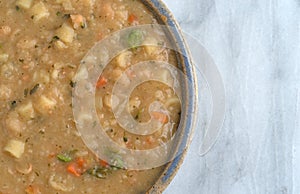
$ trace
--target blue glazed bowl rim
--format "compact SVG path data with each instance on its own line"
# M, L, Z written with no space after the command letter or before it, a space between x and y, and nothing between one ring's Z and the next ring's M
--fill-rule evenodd
M160 0L141 0L158 19L164 25L171 26L170 31L173 37L177 44L177 46L184 58L180 61L185 74L188 78L191 84L192 85L187 85L188 89L188 93L186 97L187 101L185 105L187 110L185 112L183 125L184 125L183 137L181 139L178 146L178 150L183 150L177 157L167 164L158 180L156 182L149 190L147 193L162 193L165 189L170 183L176 174L182 163L186 154L187 148L190 143L193 134L196 116L198 90L196 73L191 59L191 55L187 45L184 40L183 35L179 26L174 17L164 3Z

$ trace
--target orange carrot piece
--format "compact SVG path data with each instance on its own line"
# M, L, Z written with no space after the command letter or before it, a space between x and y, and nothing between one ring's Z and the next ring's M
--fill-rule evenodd
M82 173L86 170L85 168L86 164L86 160L80 157L76 159L77 160L71 163L67 166L67 171L72 174L78 177L81 176Z
M153 117L153 118L159 121L164 124L166 124L168 121L168 116L166 114L159 112L153 112L151 113Z
M82 15L78 14L74 15L76 14L72 15L74 14L70 15L73 25L74 28L76 29L80 27L84 28L85 26L85 22L86 22L84 17Z
M25 192L27 194L41 194L41 193L38 187L37 186L29 185L30 186L26 187Z
M154 143L154 138L150 136L149 135L146 139L147 144L148 144L152 145L150 144Z
M74 163L70 163L67 167L67 171L72 174L78 177L81 176L80 170L78 168L77 164L73 162Z
M54 158L56 155L56 154L52 152L52 153L49 154L48 157L50 159Z
M106 167L109 166L108 162L105 161L100 159L100 161L99 162L102 167Z
M98 88L102 87L106 85L108 81L106 78L101 76L99 80L97 81L96 86Z
M137 24L138 23L138 19L136 15L132 14L131 13L128 17L128 22L131 24Z
M78 160L76 161L79 168L80 167L82 169L83 169L86 163L86 161L82 158L81 157L76 159Z

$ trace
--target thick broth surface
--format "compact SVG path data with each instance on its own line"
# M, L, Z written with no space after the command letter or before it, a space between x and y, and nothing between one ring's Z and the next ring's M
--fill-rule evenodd
M72 80L82 59L90 48L98 41L106 37L111 33L132 25L157 23L153 16L140 1L134 0L18 0L0 0L0 150L0 193L6 194L73 193L87 193L91 194L110 193L144 193L151 187L162 172L163 167L142 171L127 170L122 167L122 161L115 165L111 165L95 156L84 144L75 126L72 109L72 89L76 84ZM164 143L172 136L178 125L180 114L180 108L177 97L171 88L159 82L149 81L138 86L133 92L130 98L128 107L132 116L139 122L144 122L150 119L149 104L155 100L167 105L168 114L156 113L152 115L166 126L151 135L143 136L131 134L122 129L115 120L111 109L110 98L113 85L122 72L131 65L142 60L160 60L174 63L174 56L159 41L157 47L142 47L130 49L116 57L106 68L96 85L96 97L97 111L101 123L110 137L121 145L131 149L148 149Z

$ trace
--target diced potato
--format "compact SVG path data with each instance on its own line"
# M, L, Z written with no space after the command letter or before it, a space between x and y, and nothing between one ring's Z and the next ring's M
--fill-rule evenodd
M122 68L126 68L130 63L132 55L132 52L130 51L124 51L126 52L122 52L117 58L117 62L118 66Z
M156 100L157 99L161 101L164 101L165 97L162 91L161 90L157 90L155 93Z
M61 50L69 47L66 45L66 44L59 40L57 40L57 42L56 40L54 44L57 49Z
M56 34L59 38L61 40L66 43L72 43L75 36L75 33L73 28L66 24L63 24L60 28L56 30Z
M107 94L102 98L104 98L103 101L105 105L109 108L113 107L112 106L111 101L111 95Z
M20 158L24 152L25 148L25 143L18 140L10 140L6 145L4 148L5 151L9 153L13 156L17 158Z
M35 72L33 76L33 78L34 82L38 83L42 83L46 84L49 83L50 79L50 77L49 73L45 70L41 69L43 70L37 71Z
M69 11L74 10L74 9L70 0L56 0L57 3L61 4L66 11Z
M115 81L119 79L123 72L121 69L121 68L118 67L116 68L112 71L112 77L114 81L115 79Z
M167 100L164 105L165 105L166 109L167 108L173 105L180 105L181 102L180 102L179 98L175 97L174 97L167 99Z
M31 12L33 19L34 22L38 22L40 20L44 18L46 18L50 15L48 9L46 7L43 2L40 2L36 4L31 8Z
M29 9L31 7L33 0L17 0L16 5L20 7L25 9Z
M66 178L59 175L60 174L54 174L56 175L51 175L49 179L49 185L53 188L58 191L68 192L72 192L70 191L74 190L74 183L73 185L72 181L66 181L69 179L66 179Z
M12 91L7 85L3 84L1 84L0 87L0 100L7 100L11 97Z
M34 108L40 113L45 115L47 114L51 114L52 112L55 108L57 103L56 100L53 99L45 96L43 94L39 99L35 105L34 103Z
M145 45L144 48L147 54L150 55L155 54L158 49L158 47L153 45L158 45L158 43L156 39L152 37L148 37L144 40L143 45Z
M33 119L35 116L35 112L31 101L29 101L29 102L18 107L17 111L21 117L25 118L27 120Z
M8 61L9 55L7 54L0 54L0 64L4 63Z
M20 119L18 113L17 113L14 111L9 113L6 119L6 129L7 129L9 133L17 134L21 132L25 129L25 125Z

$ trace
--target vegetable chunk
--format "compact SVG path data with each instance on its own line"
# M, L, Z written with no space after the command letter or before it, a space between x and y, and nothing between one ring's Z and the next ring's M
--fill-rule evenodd
M35 4L31 9L32 18L34 22L38 22L40 20L44 18L46 18L51 14L48 11L48 10L43 2L38 2L40 3Z
M20 158L24 152L25 148L25 143L22 142L18 140L10 140L5 147L4 150L9 153L13 156L17 158Z
M16 5L20 7L25 9L29 9L31 7L33 0L17 0Z
M56 30L56 34L59 39L66 43L72 43L75 36L75 34L74 29L67 24L63 24L60 28Z

